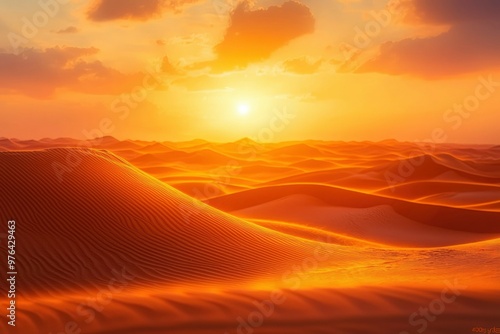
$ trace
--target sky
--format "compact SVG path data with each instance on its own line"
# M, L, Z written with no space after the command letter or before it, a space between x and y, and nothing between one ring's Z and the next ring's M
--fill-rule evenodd
M108 134L120 139L184 141L197 138L224 142L246 137L259 141L282 141L310 139L356 141L394 139L405 141L500 144L500 19L500 0L150 0L28 0L20 2L0 0L0 137L32 139L68 137L85 139Z

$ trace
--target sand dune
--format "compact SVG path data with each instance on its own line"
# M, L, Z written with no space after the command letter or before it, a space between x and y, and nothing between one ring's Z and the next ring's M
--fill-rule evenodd
M400 197L411 200L416 200L420 202L439 203L444 203L450 206L475 207L487 203L493 203L499 200L498 193L500 190L500 184L475 183L438 180L438 181L431 180L427 181L412 182L396 185L393 190L391 187L382 189L376 192L390 197L395 191ZM500 211L500 206L492 206L487 210L496 211ZM441 197L438 201L437 197Z
M112 151L114 152L121 157L122 157L128 161L142 156L143 154L143 153L130 149L116 149Z
M113 301L103 306L103 311L107 316L87 322L94 315L71 298L63 297L57 301L48 301L30 304L30 312L22 310L19 317L32 320L24 325L26 333L35 334L64 329L68 319L74 319L75 327L81 329L82 333L135 334L183 333L190 334L252 333L273 334L336 333L341 334L364 333L378 334L397 333L418 333L419 329L431 334L471 333L474 327L494 327L500 305L500 295L498 291L486 290L472 292L463 289L457 297L449 293L448 298L455 298L455 302L445 305L445 312L436 316L431 314L433 321L424 321L425 317L418 315L419 308L427 307L435 300L439 300L443 289L448 289L446 283L440 289L374 288L299 290L278 290L272 295L267 291L205 293L201 292L164 292L151 295L131 294L117 294L113 296ZM412 325L409 321L410 315L417 312ZM0 328L4 333L7 328L2 321ZM119 317L120 321L109 321L114 317ZM271 303L271 295L275 298L276 303ZM87 311L77 313L78 309Z
M210 204L224 211L231 212L263 204L294 194L306 195L322 201L326 205L338 207L359 208L366 208L385 205L390 207L401 216L423 224L452 230L489 233L500 233L500 215L495 212L488 212L410 202L394 198L378 196L334 187L315 184L291 184L289 185L271 186L253 189L224 196L210 199ZM286 214L287 210L277 210L275 211ZM289 209L293 210L294 206Z
M376 177L360 173L364 169L360 167L338 167L340 168L321 170L309 171L290 176L285 176L281 175L280 177L268 182L261 183L260 186L285 184L304 183L320 183L324 184L347 185L363 189L368 187L376 189L387 186L387 182Z
M329 205L325 202L319 201L314 197L295 195L270 201L264 204L234 211L228 210L231 214L248 219L270 219L291 222L301 225L311 226L361 240L393 246L406 247L434 247L449 246L494 239L500 237L500 233L483 233L460 231L425 224L407 217L397 212L389 205L380 205L363 208L347 208Z
M330 168L334 166L334 163L316 159L308 159L292 164L292 166L302 168L321 169Z
M209 165L221 165L226 163L230 161L235 159L222 153L216 152L211 149L202 148L202 149L196 151L191 153L182 160L188 164Z
M292 156L299 156L311 158L312 157L323 157L326 153L321 150L312 146L302 143L300 144L294 144L285 146L271 150L267 153L273 156L278 156L285 155Z
M106 147L106 149L115 150L130 150L141 149L142 147L141 145L132 141L128 140L126 141L122 141L116 142L106 145L101 145Z
M149 334L158 333L276 333L417 333L421 326L410 323L409 316L438 299L450 281L464 287L454 303L446 303L446 311L427 323L426 333L470 333L475 326L497 326L500 274L496 269L500 264L500 152L487 146L438 145L428 149L419 144L386 141L378 143L313 141L263 144L247 139L225 144L196 140L184 143L125 141L106 136L88 142L68 138L36 140L0 139L0 199L2 220L16 219L18 243L19 333L61 333L70 321L85 333ZM287 297L258 327L244 325L263 301L268 299L277 288ZM0 323L0 332L9 332L4 321ZM0 301L5 302L4 285Z
M25 241L19 248L24 284L23 292L30 294L60 290L64 288L84 288L99 283L108 266L121 267L125 265L133 271L144 274L143 281L136 284L148 285L153 282L159 283L184 284L186 280L211 285L223 282L241 282L260 279L273 272L281 273L290 262L296 261L312 251L314 244L242 221L206 206L194 203L189 197L140 171L110 153L92 150L51 149L26 153L4 152L0 159L2 199L5 215L15 215L19 222L19 238ZM60 183L53 168L54 163L63 163L69 154L80 161L79 165L63 175ZM92 269L80 267L78 260L81 249L75 245L75 236L89 243L83 254L94 262ZM46 263L47 269L39 272L36 263ZM42 196L50 188L50 197ZM266 263L259 262L266 257Z
M479 163L467 163L447 154L441 154L437 155L425 155L396 161L385 167L392 171L396 171L401 166L409 166L416 165L417 168L407 178L409 181L434 179L445 173L452 172L462 177L472 180L490 182L500 182L500 172L492 166Z
M159 157L154 154L150 153L140 155L137 157L130 160L130 162L139 166L160 166L164 164L165 164L166 160Z
M171 150L168 146L161 143L154 143L141 147L141 151L151 153L156 153L160 152L171 151Z
M21 148L22 146L17 143L16 142L16 141L8 139L9 138L0 138L0 147L1 147L7 150L15 150Z
M210 145L211 144L207 141L202 139L194 139L194 140L182 142L175 143L174 145L182 149L187 149L191 148L195 149L199 149L206 146Z

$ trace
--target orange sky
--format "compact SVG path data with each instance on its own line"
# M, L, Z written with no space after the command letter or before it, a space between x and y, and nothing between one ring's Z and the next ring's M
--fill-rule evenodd
M185 140L200 138L217 141L231 141L245 136L262 141L313 139L338 140L426 140L473 143L500 143L500 24L498 17L500 2L496 0L316 0L289 1L263 0L246 1L228 0L30 0L2 6L0 15L0 136L21 138L68 137L82 138L102 134L124 139L167 140Z

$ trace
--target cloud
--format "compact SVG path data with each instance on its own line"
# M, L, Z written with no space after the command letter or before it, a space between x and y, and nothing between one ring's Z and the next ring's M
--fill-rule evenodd
M492 0L400 0L391 3L397 5L404 13L404 22L416 25L445 25L449 26L448 30L439 35L425 38L409 38L394 42L387 42L381 45L377 56L370 58L355 71L360 73L375 72L397 75L405 74L430 79L438 79L453 76L500 69L500 23L498 19L498 13L500 9L500 1Z
M61 34L70 34L77 33L79 31L77 27L73 26L68 26L67 28L61 29L57 31L56 32L56 33Z
M500 69L500 22L491 22L487 24L465 25L455 26L448 32L436 37L420 39L406 39L395 43L391 42L383 44L378 56L370 60L359 68L357 72L381 72L395 75L406 74L423 77L429 79L437 79L461 74Z
M472 22L494 20L498 20L498 14L500 11L500 1L496 0L404 0L396 0L391 2L391 5L405 13L404 18L406 22L411 23L440 24L458 24L468 22Z
M93 94L117 94L129 90L137 84L143 77L139 74L125 74L104 65L99 61L88 61L84 58L97 54L99 49L93 48L61 47L55 47L42 50L26 49L17 55L9 53L0 53L0 93L7 94L21 94L42 99L51 97L57 89L67 89L72 91Z
M291 40L314 31L315 21L313 16L308 7L295 1L288 1L279 6L274 6L252 10L248 1L244 1L238 5L231 14L231 20L222 42L215 46L214 51L217 56L215 60L206 64L211 67L214 72L221 72L245 67L250 64L261 61L267 58L276 50L288 44Z
M321 59L315 62L311 60L306 57L302 57L300 58L290 59L283 62L283 66L284 70L291 73L300 74L312 74L317 72L324 61Z
M196 2L199 0L114 0L95 0L87 12L87 18L92 21L109 21L122 19L127 20L144 21L160 17L165 11L179 11L184 5Z

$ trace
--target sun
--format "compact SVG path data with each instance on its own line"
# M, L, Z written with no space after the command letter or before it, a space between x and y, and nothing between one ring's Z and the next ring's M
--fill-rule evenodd
M244 103L239 103L237 107L237 111L240 115L244 116L248 114L249 114L250 110L250 106L248 104Z

